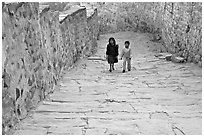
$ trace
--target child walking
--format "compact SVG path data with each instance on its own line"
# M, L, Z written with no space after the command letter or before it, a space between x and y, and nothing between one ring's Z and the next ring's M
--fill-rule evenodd
M131 69L131 61L132 55L130 47L129 48L130 42L129 41L125 41L125 44L124 42L125 46L122 50L121 55L121 59L123 59L123 71L121 72L125 73L126 67L126 62L127 64L127 68L129 72Z
M106 54L106 58L109 64L110 64L110 68L109 70L111 73L113 69L114 71L114 63L118 63L118 54L119 56L118 49L119 47L116 43L115 39L112 37L110 39L109 37L109 42L107 46Z

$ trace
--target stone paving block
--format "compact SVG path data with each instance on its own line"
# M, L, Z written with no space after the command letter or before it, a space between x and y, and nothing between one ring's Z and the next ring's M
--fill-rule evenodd
M103 134L107 132L107 128L97 128L93 127L95 128L88 128L86 131L85 135L105 135Z
M182 119L178 118L178 119L176 118L171 121L173 122L175 127L178 127L183 134L188 135L200 135L202 130L201 127L202 129L202 120L199 119L201 118L188 118ZM191 125L192 123L195 123L193 124L194 126L192 129Z
M111 101L106 100L107 104L102 108L97 108L97 111L100 112L105 111L118 113L116 112L125 112L123 113L127 112L128 113L135 112L135 111L129 104L125 102L123 104L123 101L120 102L120 100L118 101L119 100L114 100L110 102Z
M174 134L171 129L171 125L169 124L168 120L156 119L152 119L148 120L137 120L137 124L139 129L141 133L141 134L148 135L172 135Z
M47 132L48 135L83 135L82 131L82 127L68 127L70 126L67 127L65 123L64 125L60 126L52 127L51 126Z
M124 120L132 120L141 119L145 118L143 119L147 119L149 118L149 114L148 112L144 112L140 113L136 112L120 111L121 112L113 111L101 111L93 110L92 112L86 113L86 116L91 119L95 119L108 120L119 120L117 121Z
M107 128L107 130L105 134L110 134L108 135L115 134L121 134L125 135L130 134L137 134L139 133L139 129L138 131L135 121L129 120L120 121L110 120L98 120L96 121L95 119L91 119L89 122L89 127Z
M33 128L31 129L26 129L18 130L13 134L16 135L45 135L46 133L46 129L42 128Z

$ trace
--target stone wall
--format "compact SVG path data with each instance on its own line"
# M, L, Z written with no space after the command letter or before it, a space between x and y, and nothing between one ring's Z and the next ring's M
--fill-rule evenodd
M90 54L89 51L85 51L86 48L91 49L96 47L96 37L90 37L87 32L88 28L95 33L99 32L93 28L97 28L97 11L93 13L92 19L87 18L87 12L85 7L76 7L62 13L57 11L53 12L48 5L40 5L37 3L3 3L2 8L2 76L3 85L2 90L2 131L4 135L20 120L24 119L28 115L29 110L33 108L49 94L53 92L63 70L68 68L81 57L85 54ZM96 25L90 28L90 25Z
M43 93L41 89L42 86L40 81L41 77L40 73L42 73L42 68L42 62L40 53L41 41L41 37L39 23L38 19L39 3L15 3L3 5L2 12L2 51L3 55L2 66L2 75L3 80L2 95L2 121L3 133L13 126L18 120L23 119L27 115L27 111L34 106L37 102L43 98Z
M60 29L59 16L59 12L51 12L49 6L45 7L40 6L39 17L39 24L41 36L41 46L39 51L38 51L42 61L40 63L42 67L37 72L38 74L41 70L42 72L38 75L41 75L35 80L39 79L42 86L41 89L43 90L44 98L50 93L54 91L56 85L59 78L60 73L63 69L65 65L64 63L63 65L63 54L66 54L62 51L64 51L63 43Z
M164 8L163 21L162 35L162 39L163 39L169 52L174 53L178 56L181 56L185 58L188 62L192 62L201 64L202 60L202 4L200 3L188 2L190 3L167 3L163 4Z
M180 56L184 58L188 62L192 62L202 64L202 11L202 3L196 2L173 2L144 2L132 3L130 2L126 3L122 2L114 3L109 2L107 3L94 3L98 7L98 11L100 26L100 34L128 30L133 31L146 32L153 33L154 40L161 40L165 44L166 50L172 53L176 56Z
M66 54L64 54L65 58L64 62L63 63L67 64L71 64L75 62L82 54L83 49L86 45L86 36L87 22L86 11L85 7L80 7L78 6L66 11L60 13L59 20L60 18L60 23L62 35L63 44Z
M87 31L87 36L88 38L87 45L93 45L91 46L87 46L85 50L85 53L90 53L86 55L90 56L88 55L95 53L97 48L97 41L95 40L99 39L99 25L97 25L98 23L97 9L95 8L93 9L88 9L87 12L87 20L88 24ZM92 40L93 38L94 40L94 41Z

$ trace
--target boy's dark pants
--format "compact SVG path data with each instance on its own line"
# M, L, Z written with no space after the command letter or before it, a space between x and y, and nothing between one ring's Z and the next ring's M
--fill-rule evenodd
M128 56L127 58L123 58L123 70L126 70L126 61L127 63L127 67L129 71L131 68L131 60Z

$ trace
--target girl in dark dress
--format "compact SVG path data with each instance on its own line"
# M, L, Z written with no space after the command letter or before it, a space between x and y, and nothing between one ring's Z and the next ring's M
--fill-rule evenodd
M110 71L109 69L110 73L113 69L114 71L114 63L117 63L118 61L118 54L119 56L118 49L119 47L116 43L115 39L112 37L110 38L109 39L109 44L107 46L106 54L107 56L106 57L108 61L108 62L110 65Z

